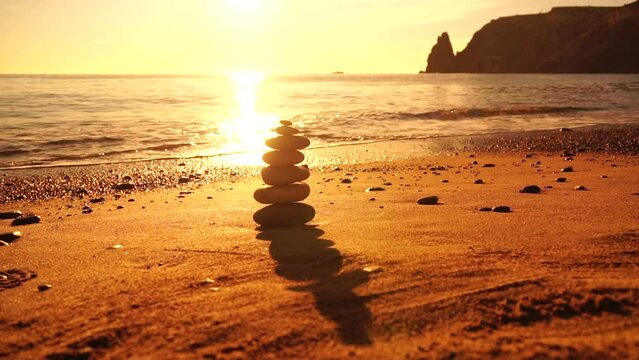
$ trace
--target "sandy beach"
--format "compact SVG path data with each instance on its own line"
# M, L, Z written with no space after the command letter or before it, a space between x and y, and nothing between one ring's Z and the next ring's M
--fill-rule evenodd
M639 261L639 157L593 150L564 156L559 151L499 150L487 151L460 151L428 156L312 168L310 197L306 200L318 213L309 226L274 230L257 229L251 215L261 207L251 196L262 183L253 170L207 182L194 178L183 184L140 191L106 191L104 202L90 203L98 191L82 196L5 202L0 210L40 214L42 223L17 227L0 219L0 233L22 231L22 238L0 249L0 270L5 277L0 286L0 358L23 359L161 358L256 359L295 358L339 359L344 358L410 359L427 358L639 358ZM419 198L437 196L437 205L418 205ZM540 186L539 194L519 193L527 184ZM509 213L478 210L508 205ZM384 190L365 191L373 186ZM52 286L39 292L40 285ZM574 172L560 171L571 166Z

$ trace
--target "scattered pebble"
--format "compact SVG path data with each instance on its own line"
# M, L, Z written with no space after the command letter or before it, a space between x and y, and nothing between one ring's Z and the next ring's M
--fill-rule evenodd
M14 219L11 224L13 226L18 226L34 224L39 223L41 220L40 216L34 215L30 215L28 216L24 216Z
M137 201L133 198L129 199L128 198L128 202L133 202Z
M14 219L19 217L23 215L21 211L10 211L8 212L0 212L0 219Z
M482 179L478 179L473 182L475 184L484 184L484 181Z
M115 250L123 248L124 246L120 244L116 244L116 245L111 246L106 249L112 250Z
M113 185L112 189L113 188L115 190L131 190L135 188L134 184L126 183L121 183L119 184Z
M511 208L509 206L505 206L501 205L503 206L496 206L492 208L491 209L492 212L503 213L507 213L511 212Z
M52 285L48 284L43 284L39 285L38 288L37 288L39 292L43 292L51 289L52 287Z
M93 212L92 208L88 206L84 206L82 209L82 213L84 214L88 214Z
M539 186L535 185L528 185L519 190L519 194L520 193L537 194L541 192L541 188Z
M601 175L600 177L604 179L607 179L609 177L606 175Z
M120 205L119 204L116 208L117 210L124 209L124 206Z
M575 190L581 191L585 191L588 190L585 186L581 185L580 185L576 187L575 186Z
M485 168L491 168L495 167L495 164L489 163L485 163L487 164L483 164L482 167Z
M559 183L563 183L567 181L567 178L563 177L559 177L558 179L557 177L555 181Z
M438 200L439 200L437 196L427 196L429 197L424 197L418 200L417 203L420 205L434 205L438 204Z
M381 187L370 187L365 190L367 192L386 191L385 190L385 188Z
M490 207L482 207L478 209L479 211L483 212L487 212L492 211L492 208Z
M367 266L363 268L363 271L367 273L375 273L383 271L381 270L383 269L379 266L374 266L374 265L372 266Z
M189 182L191 180L187 177L180 177L178 181L178 184L184 184Z
M445 179L444 179L440 182L445 183L449 183L449 180Z
M341 183L346 184L351 184L352 182L352 180L348 178L343 178L345 179L341 179Z
M94 198L89 200L90 203L94 204L98 203L102 203L106 201L107 200L103 197L98 197L100 198Z
M562 167L561 172L572 172L574 171L573 167L565 167L567 168L563 168Z

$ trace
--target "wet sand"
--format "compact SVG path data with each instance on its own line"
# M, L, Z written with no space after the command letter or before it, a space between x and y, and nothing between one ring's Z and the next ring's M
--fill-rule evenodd
M209 182L193 182L141 192L106 191L104 203L89 204L93 212L83 215L82 208L96 193L31 202L23 201L0 205L0 211L20 210L41 215L42 223L13 228L8 220L0 220L0 232L20 230L24 237L0 249L0 269L7 278L0 287L0 358L209 358L213 359L336 358L639 358L639 309L639 158L635 155L582 152L569 161L558 152L526 151L472 152L325 167L311 172L311 195L305 202L315 207L317 216L308 227L272 230L256 229L251 215L261 207L251 196L262 180L250 174ZM510 206L511 213L480 212L479 207ZM418 205L416 200L435 194L439 205ZM541 194L518 193L524 185L539 185ZM382 187L385 191L365 192L368 187ZM37 291L42 284L51 284L50 290ZM557 177L567 177L566 183L554 182ZM559 172L570 165L575 172ZM580 184L588 190L574 190Z

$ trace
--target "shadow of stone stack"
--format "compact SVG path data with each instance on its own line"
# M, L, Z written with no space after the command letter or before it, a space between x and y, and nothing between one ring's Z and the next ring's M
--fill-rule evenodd
M255 200L267 206L257 211L253 217L255 222L266 228L290 227L303 225L313 219L315 215L314 207L300 202L307 198L310 193L310 186L303 182L311 175L307 167L295 165L304 161L304 155L299 150L303 149L310 145L310 141L306 137L298 135L299 131L291 126L291 121L281 121L281 126L275 130L279 136L266 141L266 145L274 150L263 155L263 161L269 165L261 171L262 180L269 186L256 190L254 194Z

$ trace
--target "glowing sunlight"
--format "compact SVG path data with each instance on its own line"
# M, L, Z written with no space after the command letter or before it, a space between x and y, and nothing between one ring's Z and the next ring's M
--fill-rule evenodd
M256 12L260 6L261 0L226 0L229 7L236 11L241 12Z
M260 114L256 109L257 98L256 93L259 85L265 79L265 75L260 73L243 72L241 73L232 73L228 75L235 85L236 89L236 115L224 121L219 127L220 133L225 137L225 144L222 148L224 153L239 153L231 158L234 164L251 165L257 165L262 164L261 155L266 148L263 142L272 135L272 129L277 126L278 117L274 115Z

